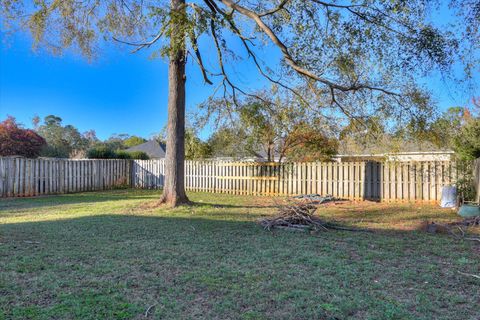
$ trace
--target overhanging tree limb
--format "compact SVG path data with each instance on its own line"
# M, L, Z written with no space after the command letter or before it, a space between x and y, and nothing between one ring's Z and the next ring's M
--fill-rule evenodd
M345 92L350 91L355 91L365 89L380 91L387 94L397 94L397 93L381 88L365 84L359 84L348 86L338 84L328 79L318 76L297 64L297 63L291 55L287 47L278 37L269 26L265 24L259 15L253 11L230 0L219 0L228 7L253 20L256 24L271 40L280 50L286 63L291 66L294 70L300 74L324 84L331 88Z
M291 1L292 0L282 0L278 6L272 9L258 14L260 18L261 17L262 17L274 14L283 9L287 3Z
M135 53L141 50L141 49L148 48L154 44L161 39L164 35L164 34L170 23L168 20L164 25L163 23L161 30L149 41L137 43L135 43L123 40L117 39L116 37L112 37L113 40L127 45L133 46L137 47L130 53Z

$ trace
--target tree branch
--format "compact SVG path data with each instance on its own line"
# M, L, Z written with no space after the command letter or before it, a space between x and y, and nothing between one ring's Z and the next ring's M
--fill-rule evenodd
M284 59L288 65L294 69L298 73L312 79L322 83L333 89L339 90L343 92L360 90L365 89L380 91L389 94L397 94L385 89L372 86L365 84L358 84L347 86L338 84L328 79L318 76L299 65L291 55L287 47L278 37L269 26L266 25L258 14L253 11L238 4L230 0L220 0L224 5L253 20L256 24L271 40L281 51Z
M285 6L290 0L282 0L280 4L276 7L272 9L259 14L258 13L259 17L263 17L266 16L271 15L283 9Z
M192 30L191 34L190 32L189 34L192 45L193 50L195 53L196 59L200 69L205 82L211 85L213 84L211 80L208 78L206 69L204 66L201 54L199 50L196 36L194 31Z
M166 28L169 24L169 21L162 26L162 27L159 33L151 40L147 42L139 43L135 43L122 40L115 38L117 37L112 37L112 39L118 42L132 46L138 47L131 51L131 53L135 53L144 48L148 48L159 40L160 40L164 33L166 29Z

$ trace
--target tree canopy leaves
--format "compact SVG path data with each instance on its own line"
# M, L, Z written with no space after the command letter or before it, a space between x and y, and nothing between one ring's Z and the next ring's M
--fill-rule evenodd
M204 106L211 120L219 125L220 130L214 134L210 140L213 145L214 154L223 153L222 156L251 157L260 157L270 161L294 160L299 161L326 160L338 149L335 137L324 119L316 116L312 110L304 106L302 100L291 93L274 86L271 90L259 91L255 93L256 97L248 97L240 102L233 108L225 110L222 100L210 100L208 104ZM216 146L222 146L228 150L233 149L228 152L221 152Z
M447 7L441 0L382 1L364 0L353 1L287 0L253 1L209 0L187 2L180 11L171 9L168 1L127 0L123 1L109 0L102 1L40 0L34 2L15 0L1 0L5 33L21 28L29 30L34 40L34 47L41 47L58 54L71 47L90 59L98 54L105 40L131 47L133 51L154 47L153 55L165 56L176 42L168 41L172 34L181 35L177 38L178 45L187 45L186 52L199 66L206 83L214 84L212 95L225 98L226 103L237 103L239 94L253 95L248 89L238 83L231 65L240 59L249 60L256 68L259 75L303 98L304 94L295 89L304 82L316 98L304 100L327 114L331 109L345 117L360 119L378 114L399 121L405 121L432 105L419 79L437 70L447 75L454 65L460 63L464 68L466 77L471 77L473 72L478 72L479 28L480 5L477 0L450 0ZM268 58L275 50L280 54L280 65ZM437 17L446 10L449 22L438 21ZM205 52L210 59L208 64L204 63Z
M46 145L46 141L34 131L29 129L25 129L16 122L15 118L11 117L7 117L7 119L0 123L0 156L22 156L32 158L37 157Z
M44 138L48 145L43 149L41 154L42 156L51 157L68 158L75 152L86 149L91 141L86 138L72 125L62 125L62 120L60 117L53 115L49 115L44 118L44 123L38 127L37 132Z

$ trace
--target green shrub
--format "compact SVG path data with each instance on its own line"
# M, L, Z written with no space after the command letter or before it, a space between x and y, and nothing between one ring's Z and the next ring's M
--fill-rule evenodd
M474 118L467 121L467 122L461 129L453 139L454 149L458 156L462 159L468 160L472 160L480 157L480 118Z
M90 148L87 152L87 158L92 159L113 159L116 157L116 153L112 150L109 148L105 146L97 146Z
M131 159L146 160L150 159L147 153L146 153L142 151L132 151L127 153L130 155Z
M116 154L115 158L118 159L132 159L132 157L131 153L123 150L118 150L114 153Z
M133 151L129 152L124 150L120 150L114 151L106 146L97 146L93 147L87 151L87 158L92 159L131 159L148 160L149 156L145 152L141 151Z
M457 178L455 184L458 190L458 194L463 200L468 201L475 201L476 192L473 174L474 170L473 165L473 161L469 160L462 159L462 156L456 158L454 170L457 172Z

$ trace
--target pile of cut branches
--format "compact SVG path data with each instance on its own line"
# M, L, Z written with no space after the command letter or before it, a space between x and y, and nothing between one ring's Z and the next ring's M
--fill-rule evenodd
M476 216L478 217L466 218L462 221L457 223L450 224L451 228L451 232L452 236L457 237L455 238L461 239L480 242L480 237L473 237L468 235L468 229L471 227L479 227L480 225L480 216Z
M259 223L265 229L270 231L273 229L284 229L294 231L325 231L330 229L352 231L366 231L364 230L345 227L332 222L325 221L314 215L317 209L317 202L313 201L292 201L283 205L278 205L278 213L276 216L262 219Z
M457 223L457 225L461 225L467 227L480 226L480 216L478 216L476 217L466 218L462 221Z

